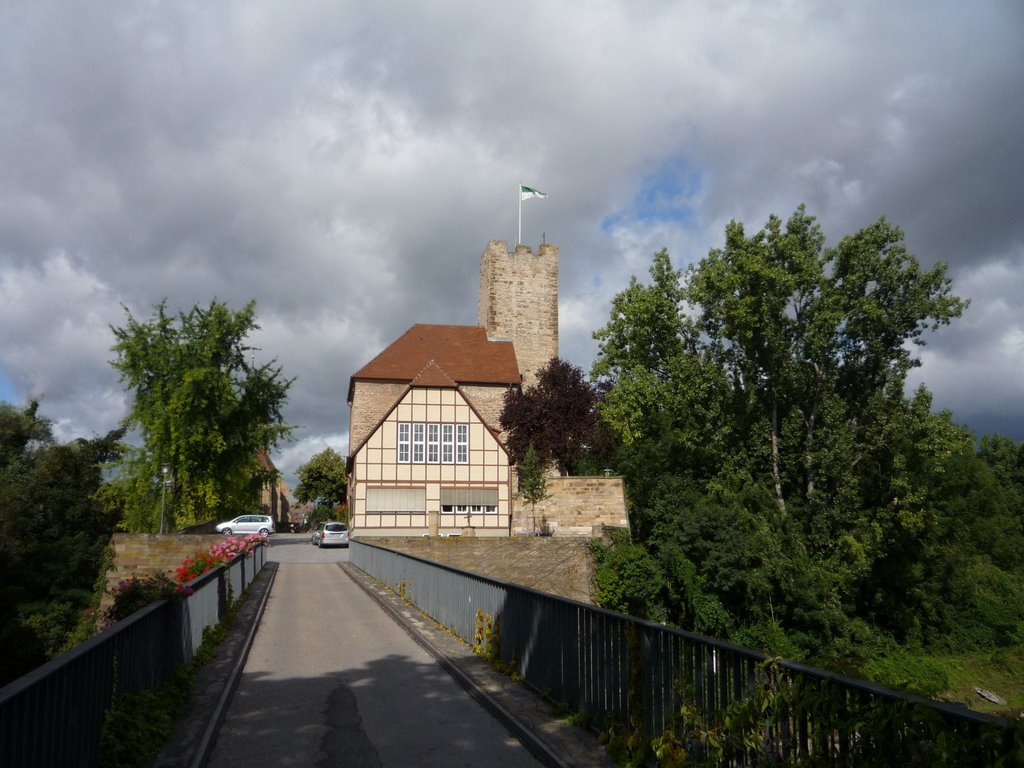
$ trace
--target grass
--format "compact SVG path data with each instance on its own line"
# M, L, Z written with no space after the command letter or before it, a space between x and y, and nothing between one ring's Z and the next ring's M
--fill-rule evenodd
M961 702L976 711L1017 719L1024 711L1024 650L1004 648L982 653L960 656L935 656L930 658L942 665L948 675L949 689L938 697L943 700ZM1006 705L998 705L984 699L975 691L976 687L993 692L1006 701Z

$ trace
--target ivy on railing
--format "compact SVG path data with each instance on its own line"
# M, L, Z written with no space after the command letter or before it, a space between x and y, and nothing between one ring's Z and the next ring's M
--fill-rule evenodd
M864 697L826 681L814 680L781 667L778 659L770 659L757 666L754 683L746 697L710 714L697 705L691 690L680 691L680 705L669 728L652 740L644 740L639 720L632 717L629 728L612 722L601 736L612 756L628 768L647 764L653 759L664 768L691 766L769 765L797 768L861 768L865 766L921 768L940 766L1024 766L1024 722L993 721L973 728L946 720L939 711L923 702Z

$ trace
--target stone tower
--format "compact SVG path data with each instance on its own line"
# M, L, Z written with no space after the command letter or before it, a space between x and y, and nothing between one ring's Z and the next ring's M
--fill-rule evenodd
M536 256L529 247L521 244L511 253L504 241L490 241L481 258L480 273L479 322L491 339L512 339L524 387L533 385L536 381L536 372L558 355L558 283L559 253L557 245L542 244Z

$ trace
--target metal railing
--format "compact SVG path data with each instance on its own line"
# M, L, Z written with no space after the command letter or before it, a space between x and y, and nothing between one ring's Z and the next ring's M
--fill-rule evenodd
M190 582L192 594L179 600L162 600L153 603L0 689L0 766L97 766L101 732L106 712L117 695L152 689L171 679L175 667L191 659L200 647L205 629L218 623L229 608L229 597L238 598L258 574L265 563L265 547L258 546L250 559L241 554L226 566L213 570Z
M708 724L725 709L772 685L780 692L803 691L771 716L761 716L759 747L742 747L724 761L730 765L747 765L811 755L819 765L862 765L865 753L897 760L896 753L920 754L922 738L945 744L949 737L978 744L982 757L967 764L987 765L999 753L1003 721L954 705L931 701L797 663L770 659L764 654L724 642L460 570L354 539L350 544L350 561L472 644L479 641L481 614L492 622L500 639L500 659L511 663L530 687L590 718L592 722L639 729L648 741L671 731L685 735L687 725L679 717L685 702L690 719ZM863 733L867 718L888 718L878 730L885 738Z

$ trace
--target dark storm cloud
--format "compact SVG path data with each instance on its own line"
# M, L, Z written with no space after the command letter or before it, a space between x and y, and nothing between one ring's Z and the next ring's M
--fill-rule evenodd
M262 329L253 343L298 378L285 416L303 429L277 461L288 472L326 444L345 450L347 377L415 322L475 323L479 256L489 240L516 238L516 185L522 181L550 195L524 204L523 240L535 248L544 238L561 246L562 354L588 370L595 350L590 334L607 320L608 302L633 273L645 278L651 253L666 245L682 266L721 242L723 225L733 217L753 228L806 202L833 241L883 215L905 228L909 248L925 262L947 260L959 293L975 300L961 323L930 339L919 375L960 420L1000 424L1024 439L1024 394L1004 382L1024 381L1020 296L1024 235L1020 214L1024 115L1020 102L1024 16L1015 3L741 3L522 3L507 7L467 3L374 5L308 1L283 5L259 2L101 3L86 6L41 2L0 10L0 370L19 397L43 393L45 410L68 436L110 430L123 412L124 397L109 364L110 325L123 322L122 303L141 318L163 297L177 310L218 297L237 307L255 298Z

